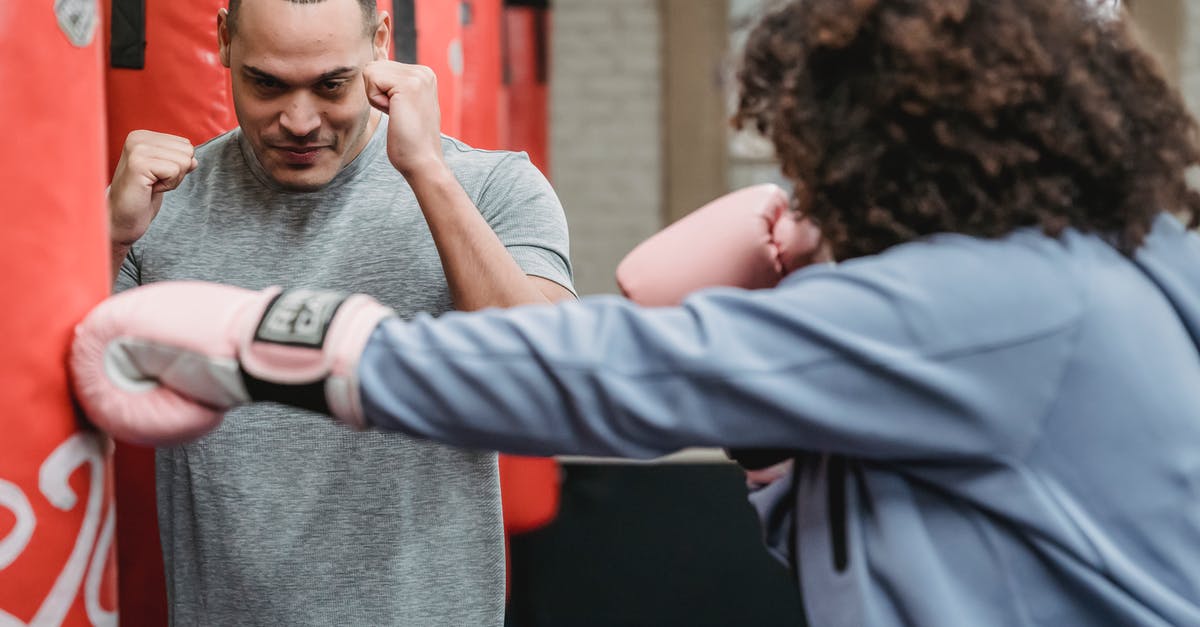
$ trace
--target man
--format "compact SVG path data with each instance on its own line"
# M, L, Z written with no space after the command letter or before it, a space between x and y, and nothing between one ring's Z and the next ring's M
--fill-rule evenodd
M771 290L705 290L678 307L643 309L617 298L401 322L367 298L307 292L257 292L199 283L173 283L119 296L98 308L78 331L73 360L81 400L96 423L120 437L159 439L217 425L222 409L252 400L281 400L324 409L351 427L396 430L460 446L517 452L653 456L690 445L796 450L791 467L753 492L771 552L793 568L811 624L826 626L1197 625L1200 610L1200 238L1186 229L1200 223L1200 195L1188 187L1186 172L1200 164L1196 122L1122 22L1104 22L1078 0L796 0L769 14L748 38L737 119L769 135L800 203L840 263L800 268ZM738 245L778 250L772 227L752 213L761 234ZM299 346L289 323L316 317L316 340Z
M386 61L391 19L369 0L234 0L218 14L220 61L230 69L239 128L195 149L181 138L141 130L130 134L109 190L116 289L185 277L259 288L276 283L321 285L374 294L404 316L571 299L565 218L551 187L522 154L476 150L441 134L435 79L427 68ZM157 452L158 507L173 625L498 625L503 623L504 561L496 460L493 454L457 451L396 435L350 433L313 414L266 404L233 413L222 429L197 442Z

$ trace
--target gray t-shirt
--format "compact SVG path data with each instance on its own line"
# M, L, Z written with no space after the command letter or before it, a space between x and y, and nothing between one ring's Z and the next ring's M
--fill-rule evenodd
M192 444L157 451L157 497L172 625L340 625L485 626L502 624L505 583L501 510L495 454L456 450L394 434L353 432L323 416L263 402L231 411L220 429ZM197 149L198 167L175 192L167 193L160 213L122 266L116 289L163 280L197 279L259 289L274 285L319 287L371 294L407 319L419 312L443 313L453 306L435 244L409 186L386 158L386 117L362 153L320 192L300 193L282 190L267 177L239 130L224 134ZM474 149L452 138L443 138L444 155L460 182L524 272L571 287L567 229L562 208L549 184L523 154Z

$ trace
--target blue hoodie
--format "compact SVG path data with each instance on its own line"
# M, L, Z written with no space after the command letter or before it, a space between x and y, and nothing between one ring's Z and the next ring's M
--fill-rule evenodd
M531 454L582 454L652 457L693 445L798 450L792 474L753 493L769 550L794 568L812 625L949 626L1200 625L1200 240L1164 213L1132 262L1096 236L1069 230L1057 239L1027 228L993 241L949 233L894 247L876 256L798 271L772 290L712 289L693 296L678 308L642 309L616 297L589 298L570 304L386 322L375 332L359 367L364 405L371 424L459 446Z

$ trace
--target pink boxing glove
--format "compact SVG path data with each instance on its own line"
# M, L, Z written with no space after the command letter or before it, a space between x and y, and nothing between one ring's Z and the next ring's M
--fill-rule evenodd
M677 305L690 293L706 287L725 286L759 289L772 287L794 269L830 258L822 249L820 231L807 220L798 220L790 213L787 194L776 185L764 184L738 190L713 201L674 223L640 244L622 260L617 269L617 283L623 294L638 304L649 306Z
M276 287L259 292L204 282L163 282L129 290L103 301L77 326L70 359L75 391L86 414L100 429L121 440L157 447L193 440L217 427L227 409L257 400L271 400L328 413L356 428L364 428L356 365L371 333L382 320L395 312L366 296L303 289L283 291Z

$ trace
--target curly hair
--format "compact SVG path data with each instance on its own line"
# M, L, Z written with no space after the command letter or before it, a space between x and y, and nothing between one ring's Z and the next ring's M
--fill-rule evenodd
M820 227L836 259L874 254L896 244L940 231L996 238L1020 227L1039 225L1052 237L1069 227L1105 235L1128 255L1141 245L1156 215L1165 209L1181 215L1193 228L1200 220L1200 195L1187 186L1186 172L1200 161L1196 124L1153 60L1139 47L1124 20L1100 19L1088 0L797 0L770 11L750 33L739 73L739 105L732 121L737 128L754 127L772 140L784 174L794 185L794 206Z

